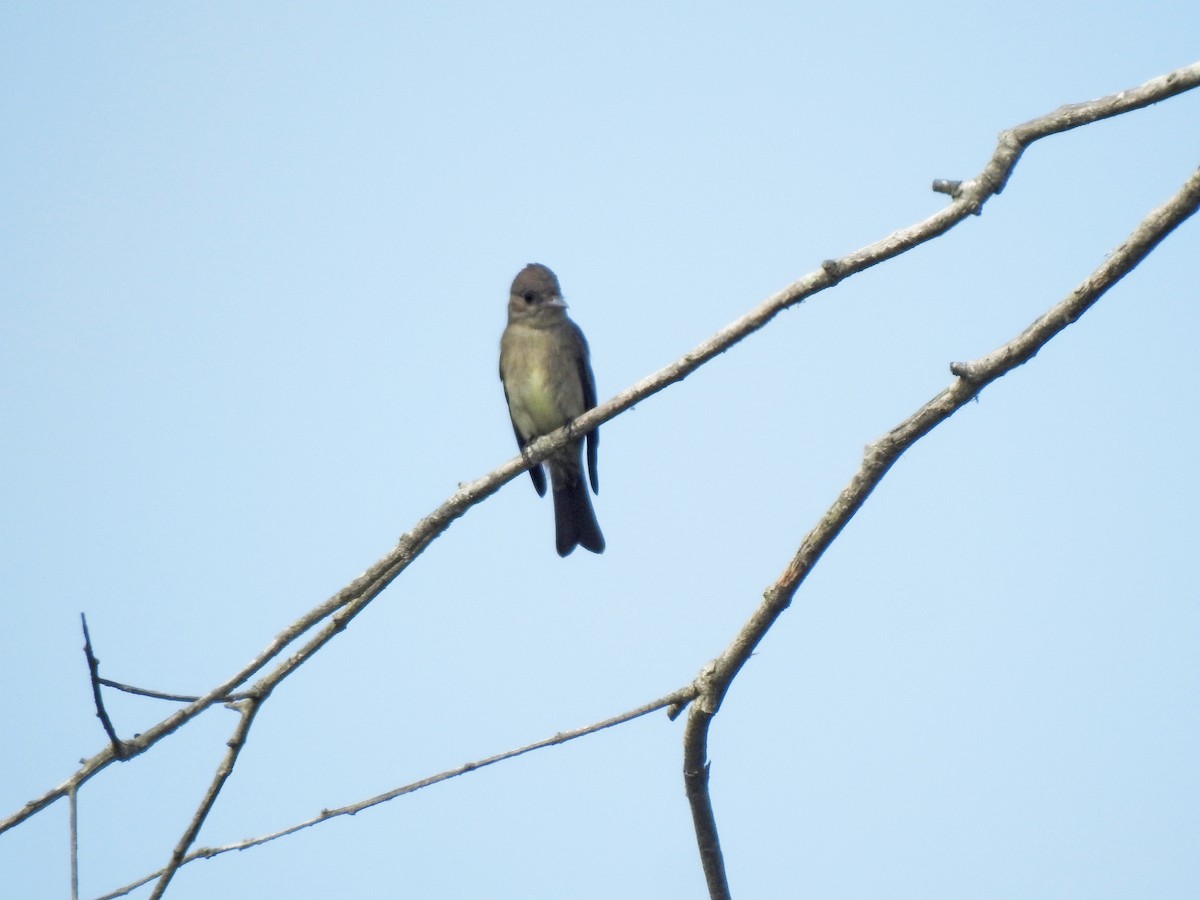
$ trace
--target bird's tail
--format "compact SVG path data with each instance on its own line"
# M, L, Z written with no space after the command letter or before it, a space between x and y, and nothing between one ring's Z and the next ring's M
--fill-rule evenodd
M605 542L593 510L581 467L574 467L565 471L555 467L552 471L553 496L556 530L556 548L559 555L564 557L573 551L576 546L582 546L589 551L599 554L605 550Z

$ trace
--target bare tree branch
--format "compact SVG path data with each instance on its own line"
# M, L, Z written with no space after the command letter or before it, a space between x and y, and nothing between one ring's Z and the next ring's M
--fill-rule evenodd
M198 695L186 695L141 688L102 677L98 679L100 684L133 695L174 702L191 703L199 699ZM251 695L247 692L240 692L231 694L218 700L223 703L230 703L241 700L248 699Z
M1168 234L1200 208L1200 170L1196 171L1173 198L1150 213L1096 271L1018 336L978 361L950 365L956 380L905 421L867 447L861 467L817 525L807 535L783 574L764 592L764 600L721 656L707 666L696 683L700 692L691 708L685 732L684 765L685 783L692 808L702 863L713 900L730 897L708 787L707 732L730 684L783 611L814 566L900 456L917 441L978 395L984 387L1031 359L1051 339L1075 321L1125 275L1138 265Z
M710 766L707 756L708 724L717 710L708 708L714 695L710 681L717 672L715 663L708 663L696 681L697 695L685 727L683 762L685 791L692 813L695 834L708 889L711 900L730 900L731 896L728 884L709 787Z
M338 808L322 810L318 815L275 832L217 847L196 848L181 859L179 866L201 859L208 859L232 851L238 851L258 846L341 816L352 815L402 796L450 779L530 752L565 743L616 726L659 710L686 703L696 695L695 685L689 685L660 698L636 708L590 725L559 733L528 745L465 764L396 788L382 794ZM95 899L110 900L124 896L164 874L165 867Z
M238 705L241 716L237 727L227 744L228 749L201 803L176 846L151 895L151 900L161 900L171 880L182 863L189 847L193 844L198 833L230 775L245 744L247 736L257 712L267 697L264 696L243 701Z

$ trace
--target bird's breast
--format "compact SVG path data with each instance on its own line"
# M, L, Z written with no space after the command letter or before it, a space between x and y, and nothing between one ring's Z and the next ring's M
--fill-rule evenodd
M510 328L502 347L502 363L503 377L514 423L524 436L540 436L563 426L573 417L569 401L571 379L577 376L563 355L561 342L553 332L537 328Z

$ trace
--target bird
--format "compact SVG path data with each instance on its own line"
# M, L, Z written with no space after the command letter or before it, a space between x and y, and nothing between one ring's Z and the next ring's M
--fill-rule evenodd
M562 427L596 405L596 392L587 343L580 328L568 317L559 282L552 269L539 263L530 263L515 276L510 289L507 324L501 337L499 371L516 440L522 452L536 439ZM583 474L583 455L585 439L589 480L592 491L598 494L597 458L598 434L595 429L563 446L544 461L550 476L555 517L557 554L564 558L579 545L596 554L604 552L605 542L593 509ZM538 495L545 496L546 478L541 463L528 470Z

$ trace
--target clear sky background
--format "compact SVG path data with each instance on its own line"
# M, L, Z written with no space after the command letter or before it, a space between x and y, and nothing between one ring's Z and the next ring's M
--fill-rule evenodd
M978 174L1001 130L1059 107L1134 86L1199 57L1200 9L1193 0L1145 4L1016 2L1007 4L750 4L8 3L0 13L0 457L0 676L0 814L58 784L104 744L88 686L77 614L86 610L105 675L151 688L200 693L224 679L289 623L357 575L457 487L516 455L496 367L509 281L529 261L551 265L590 344L601 399L660 368L795 278L944 206L929 182ZM828 554L734 686L712 731L712 790L732 886L738 898L1180 898L1200 895L1200 577L1197 562L1200 222L1189 221L1078 323L905 455ZM1200 92L1035 145L1002 195L948 236L828 291L602 429L598 512L609 550L556 557L551 508L523 476L460 520L337 640L274 694L199 841L209 846L263 833L448 768L615 714L682 686L722 650L877 438L949 382L948 364L994 349L1069 291L1197 166ZM659 715L470 775L261 848L185 867L168 897L660 898L704 895L680 772L682 724ZM236 716L218 707L138 760L109 768L81 791L81 896L96 896L162 865L212 775ZM63 802L0 838L0 891L7 899L68 896L67 809ZM117 729L130 736L171 713L172 704L109 696Z

